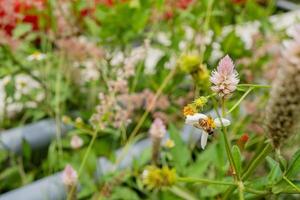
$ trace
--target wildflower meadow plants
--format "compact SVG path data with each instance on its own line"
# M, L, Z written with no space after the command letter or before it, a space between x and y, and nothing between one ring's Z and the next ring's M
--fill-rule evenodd
M167 0L163 1L149 0L102 0L89 1L39 0L13 1L0 0L0 127L4 137L0 134L0 193L19 192L18 187L40 183L34 181L58 174L55 184L61 185L62 192L51 191L51 196L60 195L57 199L109 199L116 200L161 199L165 200L174 199L299 199L300 190L299 177L300 167L299 134L300 73L299 38L300 30L296 19L273 22L267 18L270 14L278 14L282 10L275 9L273 1L259 1ZM31 124L48 118L52 125L46 129L54 133L51 141L34 143L31 139ZM27 132L21 137L20 142L12 143L18 151L14 152L7 145L7 130L18 126L17 132L23 133L23 125ZM39 137L43 138L44 127L38 126Z

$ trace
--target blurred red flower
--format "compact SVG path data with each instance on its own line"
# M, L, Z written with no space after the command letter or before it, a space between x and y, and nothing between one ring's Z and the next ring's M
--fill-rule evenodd
M0 0L0 29L4 30L7 34L11 35L13 30L18 22L23 22L30 23L32 26L33 30L37 30L39 28L38 17L36 13L33 11L38 10L42 10L45 4L46 0Z

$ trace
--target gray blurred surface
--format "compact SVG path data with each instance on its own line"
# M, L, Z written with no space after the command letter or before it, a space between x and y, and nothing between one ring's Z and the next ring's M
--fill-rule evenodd
M0 196L0 200L62 200L66 199L66 194L64 186L62 182L61 181L61 173L58 173L51 176L47 177L25 186L9 192L5 193Z
M6 149L16 153L21 153L22 147L22 141L24 140L29 143L32 149L39 149L47 146L56 136L57 129L55 121L52 119L46 119L35 123L12 129L0 132L0 150L2 149ZM70 127L61 125L60 129L63 136L69 128L70 130Z

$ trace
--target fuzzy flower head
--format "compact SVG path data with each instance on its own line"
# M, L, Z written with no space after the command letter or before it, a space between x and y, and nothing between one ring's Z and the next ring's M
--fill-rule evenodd
M155 166L147 166L143 172L142 175L142 180L145 186L149 189L162 189L160 188L171 186L175 184L176 180L176 173L175 169L170 169L169 167L165 166L161 168L159 168Z
M75 135L73 136L72 137L70 143L72 149L78 149L83 145L83 141L79 136Z
M166 132L166 128L163 122L160 118L156 118L152 124L149 131L151 138L158 138L160 139L164 137L167 131Z
M210 79L211 83L213 84L212 89L215 92L220 96L222 97L226 97L228 96L235 91L239 82L238 74L236 70L234 69L234 65L232 60L227 54L225 57L221 59L218 65L217 70L212 72Z
M78 180L78 175L76 171L74 170L72 166L68 164L65 168L62 174L62 181L64 184L64 185L68 186L72 186L77 184Z
M209 116L206 115L201 113L195 113L197 114L185 116L187 117L186 118L185 123L193 126L197 128L202 130L201 139L201 148L204 149L207 143L208 135L212 135L213 134L215 129L224 126L228 126L230 125L230 121L228 119L222 118L218 118L214 119Z

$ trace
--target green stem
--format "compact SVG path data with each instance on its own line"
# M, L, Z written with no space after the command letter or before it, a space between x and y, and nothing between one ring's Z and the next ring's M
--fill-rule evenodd
M298 192L300 192L300 188L293 183L292 184L292 180L291 182L286 176L283 176L283 179L291 186Z
M263 150L259 152L259 154L253 158L246 170L246 171L243 172L242 179L244 181L248 179L250 175L251 175L258 165L260 163L264 160L264 159L269 153L272 149L272 146L268 143L267 143ZM229 188L228 189L225 193L223 197L224 200L228 199L234 190L235 190L235 186L233 186Z
M234 109L238 107L239 105L246 97L254 88L252 87L250 87L244 94L234 105L227 113L227 114L231 113Z
M169 188L170 191L176 195L182 198L182 199L189 200L196 200L198 199L191 194L189 193L191 192L186 191L183 189L177 186L172 186L174 187Z
M227 136L227 128L223 126L223 124L221 120L222 130L222 134L224 139L226 152L231 166L232 171L234 176L237 181L240 181L240 178L238 174L237 175L237 170L233 157L230 146L230 143ZM222 117L225 117L226 113L225 108L225 100L223 97L221 101L222 113ZM218 112L217 111L218 117L220 117Z
M86 163L88 156L97 137L97 132L94 132L92 139L90 142L88 147L84 155L84 157L79 168L78 173L78 180L80 176ZM74 184L71 188L71 189L68 196L67 200L72 200L72 195L75 191L76 187Z
M238 84L238 87L246 87L261 88L270 88L272 87L268 85L264 85L252 84Z
M244 200L244 195L243 190L244 192L244 187L243 182L240 181L238 184L239 198L239 200Z
M238 184L231 182L218 181L206 179L197 178L187 177L180 177L176 179L181 182L194 183L201 183L210 184L225 185L232 185L236 186Z
M246 192L255 194L260 195L264 195L269 194L269 192L265 190L258 190L251 188L245 187L244 191Z

